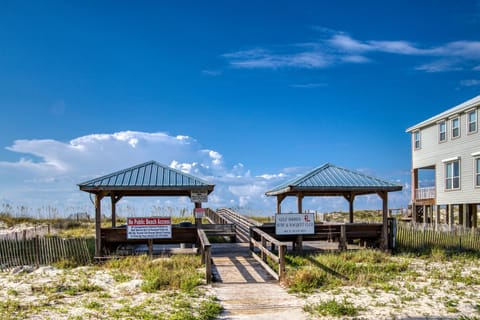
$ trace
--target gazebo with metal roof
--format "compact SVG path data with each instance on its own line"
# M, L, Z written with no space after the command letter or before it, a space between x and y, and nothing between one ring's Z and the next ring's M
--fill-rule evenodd
M370 176L365 174L326 163L302 176L282 184L269 191L265 192L267 196L277 196L277 213L281 213L281 202L288 196L297 196L297 202L298 212L303 213L302 203L305 196L343 196L349 203L349 222L353 223L354 201L356 196L363 195L376 194L383 200L383 226L382 231L383 245L385 248L387 244L388 192L397 191L402 191L402 186L391 183L382 179Z
M94 179L78 184L81 191L88 192L95 195L96 246L96 255L100 257L101 241L101 200L105 197L111 197L112 228L116 226L116 203L125 196L186 196L191 197L192 192L198 192L210 194L213 190L215 186L203 180L193 176L154 161L150 161ZM195 208L201 208L201 202L195 202Z

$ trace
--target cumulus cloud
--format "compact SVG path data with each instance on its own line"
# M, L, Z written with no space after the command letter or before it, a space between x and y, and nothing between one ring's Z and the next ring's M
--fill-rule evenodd
M254 68L275 69L288 67L293 68L314 69L325 68L340 64L353 63L358 64L369 63L374 59L368 55L375 53L395 55L423 57L429 61L416 67L416 70L428 72L441 72L477 68L480 61L480 41L471 41L461 40L430 46L423 45L404 40L364 40L356 39L347 33L325 28L317 27L313 28L323 37L318 41L299 44L292 44L288 46L281 46L282 50L256 47L257 48L227 53L223 55L230 65L237 68L256 69Z
M220 151L205 148L193 137L182 135L173 136L162 132L155 132L121 131L123 132L85 135L66 142L48 139L17 140L6 149L22 156L16 161L0 161L0 198L13 204L35 208L47 208L50 213L53 206L63 210L72 207L76 210L93 212L88 194L79 191L77 184L109 173L148 161L154 160L206 180L216 185L207 205L213 208L224 207L241 208L253 214L273 214L276 207L274 197L266 197L264 192L311 169L299 167L286 168L277 172L252 175L250 170L241 163L229 165ZM138 199L126 198L119 202L119 207L131 213L159 212L161 207L187 207L192 206L188 198L148 199ZM323 210L336 209L338 203L344 204L342 199L327 203L318 201L313 198L307 198L304 203L304 209ZM289 205L287 200L285 209L294 211L295 205Z

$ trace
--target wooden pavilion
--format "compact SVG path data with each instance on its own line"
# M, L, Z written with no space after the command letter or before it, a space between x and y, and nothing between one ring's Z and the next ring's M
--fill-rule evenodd
M96 256L100 258L103 254L102 250L101 205L102 198L110 197L111 203L111 211L112 229L116 228L116 205L123 197L128 196L142 197L147 196L183 196L192 197L192 193L209 195L215 187L205 181L180 171L158 163L154 161L150 161L91 180L78 184L81 191L88 192L95 195L95 199L94 203L95 209L96 235ZM201 202L194 202L195 208L201 208Z
M327 163L309 172L302 176L282 184L271 190L266 192L267 196L277 196L277 214L281 213L281 202L288 196L293 196L297 197L297 209L298 213L302 213L303 209L303 198L307 196L343 196L349 203L349 223L354 223L354 201L356 196L372 194L376 194L383 200L382 213L382 248L388 248L388 192L397 191L402 191L402 186L391 183L382 179L366 175L362 173L343 168Z

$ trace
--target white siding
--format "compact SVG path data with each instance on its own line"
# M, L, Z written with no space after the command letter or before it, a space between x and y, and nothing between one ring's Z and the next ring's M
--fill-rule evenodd
M460 114L460 129L461 133L460 138L451 139L451 119L453 115L447 119L447 141L439 144L439 127L437 123L421 129L421 149L417 150L412 150L412 163L414 169L431 166L435 166L436 188L437 194L436 203L440 205L449 204L476 203L480 203L480 188L475 188L474 183L474 158L471 154L476 152L480 152L480 135L479 130L472 134L467 134L467 113L464 112ZM460 183L461 189L445 191L445 164L441 161L449 158L460 157Z

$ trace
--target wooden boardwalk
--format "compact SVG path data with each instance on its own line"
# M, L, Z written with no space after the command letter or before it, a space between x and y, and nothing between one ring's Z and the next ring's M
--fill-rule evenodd
M250 257L247 243L239 243L223 244L213 244L212 248L213 272L214 282L212 287L217 297L225 309L219 319L254 319L258 320L307 319L307 314L302 311L303 302L293 295L288 294L286 290L263 269L257 261Z

